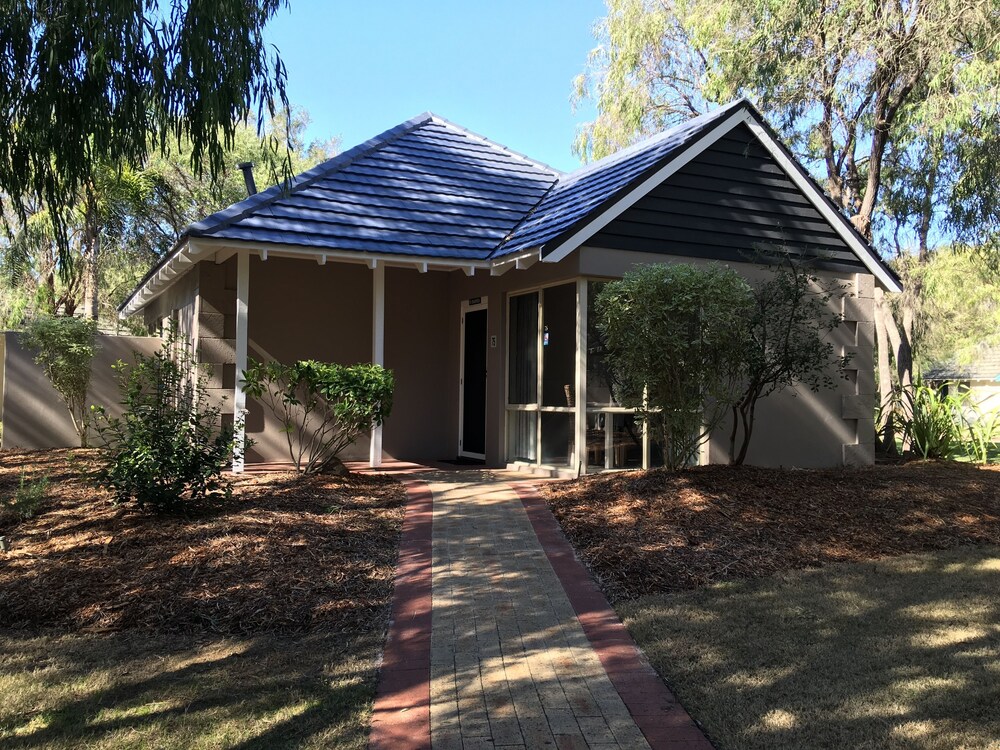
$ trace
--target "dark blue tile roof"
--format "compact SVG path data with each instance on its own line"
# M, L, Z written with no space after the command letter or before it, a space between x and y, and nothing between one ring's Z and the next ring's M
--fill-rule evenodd
M538 247L562 234L667 160L669 156L731 110L741 105L740 101L693 120L567 175L513 152L428 113L412 119L296 177L289 191L278 185L191 226L186 235L351 251L446 258L484 260Z
M191 226L187 235L352 251L462 259L487 260L555 182L560 173L427 113L397 127L296 177L289 191L278 185Z

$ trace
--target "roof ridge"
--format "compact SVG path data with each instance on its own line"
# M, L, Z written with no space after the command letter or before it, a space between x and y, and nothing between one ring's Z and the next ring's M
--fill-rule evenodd
M560 183L560 179L557 177L542 194L534 205L522 216L493 249L489 254L488 258L493 258L506 244L509 240L516 236L518 230L533 217L536 212L543 202Z
M508 147L480 134L433 113L428 111L431 120L451 128L468 137L481 141L493 149L508 154L533 166L549 172L558 179L565 174L559 170L547 164Z
M383 148L435 118L430 112L425 112L387 130L344 152L336 155L303 172L234 204L188 226L178 239L178 246L187 236L201 236L214 232L247 216L252 212L265 208L277 199L315 183L333 171L343 169L359 159Z
M664 130L652 134L621 149L592 162L585 164L579 168L565 175L567 185L577 180L627 157L640 152L661 141L666 140L675 135L680 131L699 127L714 120L744 104L750 104L748 97L742 97L709 111L675 124Z

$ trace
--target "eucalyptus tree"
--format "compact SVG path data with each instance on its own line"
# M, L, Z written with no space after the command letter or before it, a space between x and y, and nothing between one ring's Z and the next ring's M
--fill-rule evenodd
M152 153L165 153L182 141L190 143L190 159L195 174L219 175L225 166L225 155L239 128L253 114L261 121L278 107L287 107L285 68L276 50L265 44L264 26L288 0L136 0L127 3L99 0L0 0L0 192L23 221L31 204L49 207L60 253L69 254L68 225L63 219L92 179L95 164L140 170Z
M580 132L575 148L583 158L600 157L665 126L744 94L753 99L862 235L884 247L910 233L908 247L949 240L989 250L997 248L1000 226L1000 188L994 174L1000 147L1000 0L895 0L877 4L862 0L749 0L737 3L721 0L608 0L608 13L598 26L599 45L591 54L586 71L576 81L577 97L595 99L599 115ZM910 383L912 360L909 343L917 288L903 306L899 326L883 301L877 327L882 355L893 354L897 386ZM880 379L884 397L892 384L889 357L883 355Z

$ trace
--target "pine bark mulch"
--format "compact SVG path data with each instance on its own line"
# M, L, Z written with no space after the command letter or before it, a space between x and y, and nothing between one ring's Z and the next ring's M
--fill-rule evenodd
M830 563L867 561L903 554L978 544L1000 544L1000 472L996 468L930 461L856 469L816 470L765 469L750 467L708 466L677 473L660 470L606 474L575 481L545 484L541 491L579 555L592 570L612 602L694 588L721 581L763 577L786 570L822 566Z
M192 509L189 517L161 516L111 504L108 495L85 477L95 467L92 451L6 451L0 455L0 498L12 497L24 471L29 479L49 476L49 493L37 517L23 521L0 511L0 535L9 538L11 550L0 554L0 628L98 632L152 627L162 632L227 634L298 633L315 630L354 633L385 626L406 491L392 478L363 475L303 478L287 473L244 475L234 480L234 497Z

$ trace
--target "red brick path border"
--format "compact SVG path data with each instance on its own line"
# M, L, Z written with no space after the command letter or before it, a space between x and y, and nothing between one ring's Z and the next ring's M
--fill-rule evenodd
M652 750L712 750L712 745L643 656L603 594L579 560L551 512L532 485L514 482L510 485L520 498L536 534L574 609L586 635L612 682Z
M430 724L430 658L432 591L432 531L433 495L423 481L403 479L408 498L401 535L399 557L395 574L390 626L380 671L369 739L370 750L429 750L431 745Z

